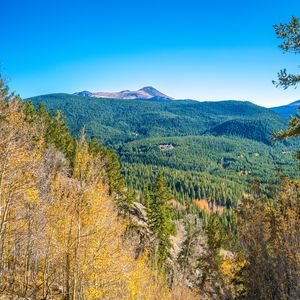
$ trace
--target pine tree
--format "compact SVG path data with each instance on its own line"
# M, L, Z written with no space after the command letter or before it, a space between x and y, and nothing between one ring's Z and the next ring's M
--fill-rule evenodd
M25 114L25 119L30 123L34 122L36 120L37 114L36 110L34 106L31 101L28 101L24 103L24 105L23 110Z
M162 268L166 260L170 254L169 251L172 245L170 240L170 236L172 232L172 225L169 207L168 206L168 202L170 199L170 194L164 178L161 171L157 175L156 181L151 194L151 203L150 207L151 211L149 222L150 228L154 236L155 241L153 250L154 254L154 260L157 267Z
M279 47L285 52L289 52L295 54L300 54L300 24L299 19L293 16L291 21L286 24L279 24L274 25L275 32L278 38L283 40ZM291 86L297 86L300 81L300 74L288 74L286 69L282 69L278 74L278 82L272 81L278 87L282 87L286 89Z
M7 85L5 85L4 81L0 76L0 98L3 100L8 100L9 96L10 97L9 93L9 89Z

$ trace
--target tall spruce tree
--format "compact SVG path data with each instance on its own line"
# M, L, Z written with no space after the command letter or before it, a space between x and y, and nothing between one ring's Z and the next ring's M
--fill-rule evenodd
M171 220L170 210L168 206L168 202L170 199L170 194L165 180L161 171L157 175L156 181L151 194L151 201L150 208L151 212L149 218L149 225L152 232L155 238L154 249L153 249L155 262L159 268L163 266L170 253L169 251L171 247L170 234L171 236L173 226Z

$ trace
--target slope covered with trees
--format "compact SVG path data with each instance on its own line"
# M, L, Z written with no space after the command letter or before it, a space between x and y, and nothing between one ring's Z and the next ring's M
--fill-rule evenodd
M10 95L1 82L0 91L0 246L0 283L1 295L40 299L168 299L168 293L159 279L147 266L147 255L142 255L138 258L134 258L134 250L126 240L124 235L127 221L119 216L116 203L126 200L117 162L112 154L94 141L87 143L83 132L79 140L74 140L58 114L53 117L41 106L37 111L29 103L24 103L17 97Z
M161 168L168 168L167 184L171 188L172 196L179 200L187 199L194 200L201 198L215 200L222 203L233 203L238 200L232 197L238 193L231 193L229 187L238 184L243 187L244 192L248 192L248 186L256 177L265 184L276 181L278 172L292 176L296 175L296 169L293 156L298 143L291 142L280 145L274 145L271 140L272 136L272 130L279 130L285 127L285 122L280 116L268 109L246 102L237 101L201 102L187 100L145 99L128 100L120 99L101 99L64 94L52 94L29 99L36 108L41 103L47 107L53 115L59 109L69 125L74 136L79 136L81 129L85 128L87 139L96 138L116 151L123 167L123 173L129 186L143 191L144 181L152 178L151 173ZM216 189L215 193L205 184L201 191L196 187L205 182L204 178L210 178ZM185 175L186 179L175 187L176 177L180 172ZM224 199L214 196L224 194ZM266 175L265 169L270 170Z
M289 120L290 116L294 116L297 112L297 108L300 106L300 102L299 100L292 103L285 105L271 108L272 110L282 116L284 119Z
M221 124L227 121L234 120L238 122L259 122L268 129L263 128L265 137L270 137L269 125L276 130L284 128L285 123L277 114L268 109L253 104L249 102L235 101L205 102L182 100L145 100L141 99L133 100L111 99L97 99L89 97L83 97L66 94L51 94L28 99L36 106L40 101L53 113L58 110L62 111L66 117L66 121L74 134L78 134L84 126L88 136L92 136L97 138L107 145L112 145L122 142L139 139L152 136L169 136L200 135L216 126Z

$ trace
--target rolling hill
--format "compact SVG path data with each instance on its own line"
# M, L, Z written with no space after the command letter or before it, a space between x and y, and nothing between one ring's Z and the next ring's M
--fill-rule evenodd
M100 98L63 94L49 94L28 99L36 105L40 101L51 111L62 110L72 131L76 135L84 126L88 136L97 138L107 145L111 145L143 138L157 136L175 136L198 135L209 133L216 135L235 135L253 139L264 142L269 142L272 129L278 130L284 128L286 124L284 120L271 110L255 105L249 102L236 101L202 102L189 100L149 99L116 99ZM260 132L256 134L259 127Z

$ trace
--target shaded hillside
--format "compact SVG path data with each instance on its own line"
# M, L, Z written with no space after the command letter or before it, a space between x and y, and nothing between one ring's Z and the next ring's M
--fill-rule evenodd
M227 121L214 127L207 132L213 135L218 136L237 136L243 138L259 141L271 145L272 130L274 129L274 125L271 119L268 123L267 118L264 120L250 120L236 119ZM275 126L277 127L277 123Z
M276 107L271 108L271 110L275 112L284 118L288 120L291 115L295 115L297 112L297 108L300 107L300 100L293 102L287 105Z

